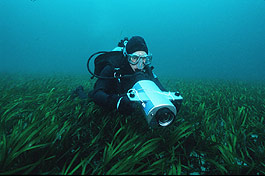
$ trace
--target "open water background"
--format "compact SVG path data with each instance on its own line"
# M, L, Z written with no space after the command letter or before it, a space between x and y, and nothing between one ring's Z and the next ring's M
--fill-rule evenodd
M89 74L86 67L87 58L95 52L103 50L112 50L122 38L137 35L144 37L153 56L153 65L158 76L165 77L202 79L200 78L220 79L265 80L265 0L259 0L144 0L21 0L0 0L0 72L9 73L45 73Z

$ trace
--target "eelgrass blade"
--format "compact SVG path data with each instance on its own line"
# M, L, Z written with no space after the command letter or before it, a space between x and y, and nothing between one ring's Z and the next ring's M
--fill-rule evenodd
M218 170L219 171L220 171L222 175L229 173L228 172L228 171L225 167L214 160L212 159L206 159L206 161L211 163L215 165L213 166L216 166Z
M79 155L80 153L79 149L77 149L77 151L73 158L67 167L66 169L66 165L65 163L64 167L62 171L62 175L65 175L70 174L68 172L76 159Z

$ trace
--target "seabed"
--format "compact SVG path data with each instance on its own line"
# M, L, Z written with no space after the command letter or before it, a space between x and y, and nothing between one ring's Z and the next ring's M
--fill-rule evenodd
M96 79L91 80L89 75L41 75L19 74L2 74L0 76L0 133L0 174L40 174L44 175L53 174L102 174L106 175L115 174L161 174L165 175L180 174L194 175L211 174L233 174L254 175L265 174L265 83L231 80L216 80L196 79L192 80L178 79L159 79L169 91L179 91L184 98L180 111L174 124L168 127L155 129L150 129L140 111L128 116L121 115L116 112L107 112L89 100L84 100L71 96L71 91L81 84L87 92L92 89Z

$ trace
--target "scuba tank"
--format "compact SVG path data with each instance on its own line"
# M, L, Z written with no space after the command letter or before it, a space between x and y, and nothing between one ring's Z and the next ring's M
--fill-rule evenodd
M92 76L91 79L93 79L95 77L101 79L117 79L121 77L127 77L132 75L125 75L117 77L118 76L109 77L105 77L99 76L100 72L102 71L105 66L110 65L116 70L119 70L120 67L123 59L124 59L124 49L128 41L128 38L126 37L122 40L119 42L117 47L116 47L111 51L100 51L95 53L90 56L87 62L87 68L89 72ZM95 56L94 63L94 74L91 70L89 66L89 64L92 58L94 58Z
M125 78L126 77L130 77L134 76L140 72L128 75L124 75L116 74L120 69L121 66L124 61L125 58L123 57L127 57L126 53L126 45L128 42L128 37L125 37L124 39L119 42L117 47L116 47L111 51L100 51L95 53L90 56L87 62L87 68L89 72L92 76L91 79L93 79L95 77L101 79L120 79L121 77ZM113 67L115 71L113 77L104 77L99 75L101 72L107 65L109 65ZM89 66L89 64L92 58L94 58L95 56L94 63L94 72L92 72ZM153 66L149 67L150 66L146 66L146 71L150 74L156 77L157 76L153 75L152 71L154 68Z

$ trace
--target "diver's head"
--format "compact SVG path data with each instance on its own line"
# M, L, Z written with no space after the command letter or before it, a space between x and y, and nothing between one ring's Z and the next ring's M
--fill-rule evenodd
M145 66L150 64L151 62L152 56L147 54L145 51L137 51L131 54L128 54L128 61L130 65L133 70L134 71L138 69L138 70L142 70Z
M150 54L148 54L148 49L145 41L142 37L138 36L133 36L128 42L125 47L124 54L127 58L130 65L133 70L134 71L138 69L138 70L142 70L145 66L150 64L152 59L152 55Z

